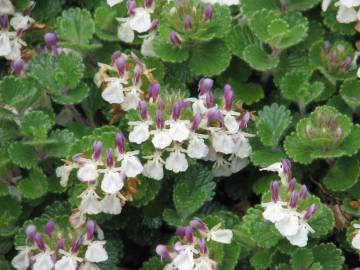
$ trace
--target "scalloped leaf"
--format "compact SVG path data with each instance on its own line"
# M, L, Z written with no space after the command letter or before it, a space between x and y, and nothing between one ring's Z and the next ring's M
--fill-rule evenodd
M118 25L116 19L116 17L121 17L121 13L120 15L119 9L112 8L107 5L104 4L104 5L97 7L94 14L94 18L96 35L101 39L107 41L112 41L114 42L118 40L117 34L118 30Z
M321 0L289 0L289 1L288 5L290 10L295 10L304 11L312 8L321 2Z
M297 270L310 269L310 266L313 264L314 260L313 254L310 248L303 248L303 249L299 249L295 250L292 254L291 260L290 260L292 267L293 270Z
M234 55L235 55L240 58L243 58L243 53L245 49L248 45L254 44L259 46L262 44L247 25L235 25L231 29L226 36L226 41L228 46Z
M359 81L355 79L350 79L352 80L348 80L344 81L342 85L341 84L340 94L342 98L352 109L357 109L360 105L360 81Z
M265 71L273 69L277 67L279 63L279 59L278 57L269 55L264 49L256 45L250 45L245 48L245 49L243 53L243 59L253 68L260 71Z
M144 262L140 270L155 270L162 269L164 266L164 264L160 258L156 256L152 257L148 260L149 261Z
M52 121L48 114L45 113L41 111L33 111L23 117L21 121L21 125L20 130L24 136L28 137L28 138L33 140L42 141L46 140L48 131L49 131L54 123Z
M15 142L10 145L8 149L8 153L12 162L20 167L29 169L37 166L38 161L37 160L37 153L34 147L33 147L29 145L22 144L21 142Z
M41 197L46 193L48 189L48 185L46 177L44 173L39 169L33 169L30 173L28 177L28 178L22 180L18 185L19 190L24 198L31 199L36 199Z
M264 145L273 147L277 146L281 138L281 137L292 121L291 112L284 106L274 103L270 106L263 107L262 111L259 112L259 116L256 123L257 130L257 134L260 138L261 141Z
M186 47L181 46L177 46L170 44L163 39L159 34L154 40L153 43L153 48L156 55L166 62L176 63L180 63L186 61L189 57L189 53Z
M324 243L319 245L312 248L315 261L319 262L323 268L323 269L330 270L339 270L343 269L345 259L342 255L342 251L336 247L333 243Z
M235 93L236 98L240 99L244 104L250 105L259 101L264 98L264 91L261 85L256 83L248 83L240 82L235 79L230 79L230 81L229 81L232 86Z
M241 9L246 16L249 17L259 10L259 7L270 10L277 10L279 7L277 0L259 0L255 1L251 0L242 0L241 3Z
M89 94L90 89L89 88L86 83L80 83L76 88L63 90L61 95L56 95L52 96L52 98L56 103L64 105L68 105L75 104L79 103L85 99Z
M298 137L295 132L294 132L289 135L286 138L284 142L284 148L286 152L287 155L296 162L303 164L310 164L312 161L311 154L312 150L310 146L304 144Z
M73 143L74 143L75 137L73 133L66 129L62 130L57 130L51 133L48 139L51 143L45 145L46 152L49 157L65 157L68 155Z
M202 44L194 48L191 52L191 56L189 62L189 66L190 70L197 74L202 75L210 76L217 75L223 72L230 64L231 54L225 42L219 40L215 40L208 43Z
M323 21L326 26L333 32L345 35L351 35L355 33L354 24L355 23L346 24L337 22L336 16L338 8L333 5L331 5L326 12L322 12L324 19Z
M16 224L17 220L21 214L22 213L22 209L21 205L18 200L13 197L9 196L2 196L4 197L0 197L0 203L2 207L1 206L0 213L0 236L7 237L13 235L17 230Z
M272 257L276 251L277 250L271 249L260 249L250 258L250 262L251 266L255 268L257 270L268 269L270 265L272 262Z
M136 193L133 197L133 202L131 202L131 205L133 205L136 207L142 207L146 205L151 201L153 200L160 190L161 186L161 184L159 181L155 181L151 179L142 179L138 184Z

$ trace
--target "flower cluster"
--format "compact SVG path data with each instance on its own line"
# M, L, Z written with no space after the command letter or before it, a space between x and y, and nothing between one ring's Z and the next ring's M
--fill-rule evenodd
M201 0L201 2L212 4L218 4L227 6L238 5L240 4L240 0Z
M28 269L39 270L91 270L100 270L96 263L103 262L109 258L104 246L106 242L95 240L95 234L97 227L95 221L89 220L86 225L86 231L82 230L73 231L63 230L53 221L49 219L44 228L44 232L40 232L35 225L28 225L26 229L26 246L16 247L19 251L18 255L13 258L12 262L12 266L18 270L24 270Z
M94 142L93 153L91 158L87 158L82 154L74 155L73 162L67 161L65 165L58 167L56 173L58 177L61 177L61 185L66 186L70 174L72 170L77 169L77 177L80 181L88 184L86 190L80 194L81 201L79 207L79 211L73 216L75 225L77 223L81 224L84 222L85 214L98 214L102 212L110 214L120 214L122 207L128 199L125 193L124 187L126 178L132 178L142 173L143 167L138 158L138 151L127 152L125 149L125 136L121 133L116 134L116 142L117 148L114 150L110 148L106 150L106 156L104 161L102 155L102 142Z
M340 0L335 3L335 4L338 8L338 10L336 18L338 22L347 24L350 23L358 21L360 18L360 16L358 12L359 10L358 9L360 5L360 1L358 0ZM333 0L323 0L322 2L322 6L323 12L327 10L332 1Z
M147 69L146 65L133 53L129 56L123 53L115 52L112 56L112 65L108 65L99 63L100 70L95 76L94 81L98 87L103 87L102 98L109 103L121 105L122 110L127 111L131 109L136 109L140 100L141 100L144 93L141 88L142 86L142 78L143 74L151 83L153 80L151 71Z
M354 227L356 230L353 236L352 241L352 247L355 249L360 250L360 224L354 224Z
M299 205L306 202L308 193L305 185L301 186L300 191L296 191L296 179L291 177L291 163L287 159L281 162L277 163L261 170L274 171L278 172L281 182L282 187L279 187L279 182L274 180L271 184L272 201L267 203L262 203L262 207L264 207L263 218L275 224L276 229L280 232L280 234L287 238L292 245L302 247L306 246L308 241L308 232L314 233L314 231L307 222L315 213L318 207L314 204L311 204L307 210L300 212L298 211Z
M21 48L27 44L21 38L21 37L25 31L29 29L34 21L28 14L32 10L33 4L23 13L16 12L14 7L10 0L2 0L0 3L0 57L15 61L21 58Z
M217 269L217 263L211 259L211 250L208 249L207 242L212 241L218 242L224 244L230 244L232 240L233 234L231 230L227 229L220 229L221 224L219 224L210 229L208 227L204 222L199 219L196 219L191 221L189 226L185 227L179 227L176 231L180 239L171 247L163 245L157 245L156 252L161 258L172 262L165 266L164 270L210 270Z
M199 97L176 101L171 107L167 109L168 102L164 102L159 96L160 85L156 83L151 85L148 92L150 97L149 104L144 101L139 103L140 121L132 121L128 123L132 127L129 137L130 142L141 144L150 140L154 149L154 153L143 158L148 160L144 166L143 175L158 180L162 179L164 174L163 167L176 173L187 171L188 163L186 156L196 159L201 159L214 162L213 171L215 176L228 176L241 170L248 164L248 158L252 150L248 140L252 135L243 131L250 119L250 112L236 112L233 105L234 93L230 85L224 85L223 106L216 104L212 91L213 81L207 77L199 81ZM148 105L152 107L155 115L149 115ZM161 157L167 155L166 161Z

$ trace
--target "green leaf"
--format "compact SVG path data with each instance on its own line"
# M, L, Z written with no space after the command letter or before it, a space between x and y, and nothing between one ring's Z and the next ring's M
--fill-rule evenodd
M235 93L236 98L240 99L244 104L250 105L259 101L263 98L264 98L264 91L261 85L256 83L246 83L240 82L234 79L230 79L230 81L229 81L233 88Z
M360 83L358 80L354 79L349 79L351 80L346 80L342 85L340 90L340 94L342 98L351 108L355 109L359 107L360 105Z
M295 132L294 132L289 135L286 138L284 142L284 148L288 156L296 162L303 164L310 164L312 161L311 154L312 150L311 147L303 143L298 137Z
M46 193L48 189L48 185L46 177L43 172L39 169L33 169L30 173L28 178L21 181L18 186L21 193L24 198L31 199L36 199L41 197Z
M108 237L106 243L104 247L108 254L109 259L107 261L99 263L98 266L103 270L110 270L117 269L124 254L123 247L123 243L118 239L110 239Z
M37 159L37 155L36 151L33 147L29 145L25 145L20 142L14 142L9 146L8 151L9 156L13 163L23 168L25 168L29 169L33 167L36 167L38 162Z
M260 46L262 44L247 25L242 26L238 25L236 25L230 30L226 36L226 41L228 46L234 55L238 56L239 58L243 58L243 53L245 49L248 45L256 45Z
M275 251L274 249L260 249L262 250L258 250L250 259L250 262L251 266L255 268L256 270L267 269L268 269L270 265L272 262L272 257Z
M337 160L335 165L329 170L327 174L323 180L325 186L332 191L344 191L350 188L356 184L360 175L360 162L355 158L345 157Z
M315 231L315 233L311 234L310 237L317 238L323 237L329 234L333 229L335 225L335 220L334 215L331 209L325 205L321 203L319 199L313 201L319 208L316 213L315 216L310 219L309 224Z
M164 264L158 256L154 257L151 257L148 261L144 262L140 270L158 270L163 268L164 266Z
M241 8L244 14L249 17L259 10L259 7L270 10L276 10L279 8L278 1L276 0L259 0L255 1L251 0L242 0L241 3Z
M253 151L250 157L252 164L256 166L265 167L270 165L281 160L285 159L286 157L285 153L283 151L275 150L274 150L270 148L261 148L263 149L259 149L253 150Z
M159 34L154 40L153 43L153 48L156 55L166 62L178 63L186 61L189 57L189 53L186 47L181 46L177 46L170 44L164 40L163 39Z
M226 245L224 247L224 257L221 263L221 265L219 265L219 269L226 270L234 270L238 262L240 253L240 247L238 243L234 242L230 243L232 244Z
M57 82L62 86L70 89L74 88L78 85L81 80L83 76L85 67L83 63L82 58L78 54L71 52L73 53L62 54L58 57L57 64L57 68L55 72L54 71L54 76Z
M178 227L179 226L187 223L188 222L187 218L186 220L183 220L175 210L167 208L163 212L163 220L169 225L174 227Z
M321 0L289 0L289 9L294 10L304 11L312 8L321 2Z
M214 190L216 185L214 181L214 178L210 170L205 167L203 167L198 164L190 167L186 172L176 175L176 183L173 192L173 200L178 214L184 219L190 216L200 208L206 202L211 200L214 195Z
M291 260L292 270L299 270L310 269L310 266L313 264L314 260L313 254L311 250L312 249L305 248L303 249L298 249L293 253L292 254Z
M120 17L120 15L118 11L118 9L109 7L108 5L104 5L96 8L94 16L95 23L96 35L103 40L108 41L116 41L118 40L117 33L118 29L118 25L116 19L116 17Z
M57 130L51 133L48 139L51 143L45 145L44 147L48 156L51 157L65 157L68 155L73 143L74 143L75 139L75 137L73 133L66 129L62 130Z
M155 198L159 191L161 186L161 183L152 179L142 179L138 184L136 193L133 197L133 201L134 202L130 203L136 207L142 207L146 205Z
M347 24L341 23L338 22L336 18L337 10L338 12L338 7L335 7L335 5L330 5L330 6L326 12L322 12L324 19L323 21L326 26L333 32L345 35L353 35L355 31L354 28L354 23Z
M53 124L48 114L43 113L45 112L39 111L33 111L23 117L21 121L21 125L20 129L24 136L28 137L28 138L33 140L42 141L46 140L48 131L50 130Z
M191 52L191 56L189 62L189 66L190 70L200 75L210 76L217 75L223 72L230 64L231 54L225 42L219 40L215 40L208 43L205 43L194 48Z
M32 14L37 20L42 22L45 23L49 23L52 25L58 15L61 13L65 0L55 0L51 1L43 0L37 0L34 9L32 10ZM43 11L46 10L46 12Z
M340 249L337 249L335 245L332 243L327 243L325 244L321 244L317 246L316 245L313 249L312 248L314 257L317 262L321 263L322 267L327 270L342 270L344 265L344 258Z
M259 116L256 123L257 130L257 134L260 138L261 142L265 145L273 147L277 146L281 138L281 137L292 121L291 112L284 106L274 103L270 106L263 107L263 110L259 112Z
M80 103L82 101L88 96L89 92L89 87L84 83L80 83L76 88L67 90L63 90L61 95L56 95L52 96L52 98L56 103L64 105L68 105Z
M9 196L2 196L4 197L0 197L0 205L2 206L0 210L0 236L7 237L13 235L17 230L16 224L17 220L21 214L22 210L21 205L18 200L13 197Z
M273 69L277 67L279 63L279 59L278 57L274 57L270 55L263 49L256 45L250 45L245 48L245 49L243 53L243 59L253 68L260 71L265 71Z

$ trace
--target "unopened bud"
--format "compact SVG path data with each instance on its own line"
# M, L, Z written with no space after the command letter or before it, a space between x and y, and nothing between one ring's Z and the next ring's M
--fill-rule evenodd
M314 204L312 204L307 210L305 213L303 218L306 220L309 220L315 213L317 209L317 206Z
M181 44L181 40L177 33L174 31L173 30L170 34L170 42L174 45L179 45Z
M185 30L190 30L192 27L191 18L188 14L185 18L185 22L184 24Z
M204 13L204 21L210 21L212 19L213 13L213 9L211 5L208 5Z

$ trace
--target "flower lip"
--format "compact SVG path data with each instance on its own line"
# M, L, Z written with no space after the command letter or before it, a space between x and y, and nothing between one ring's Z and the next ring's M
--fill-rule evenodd
M201 254L206 254L208 253L208 249L206 244L206 240L204 239L200 239L199 242L199 249Z
M60 250L60 249L64 250L65 246L65 240L66 239L62 238L58 240L57 243L57 249Z

